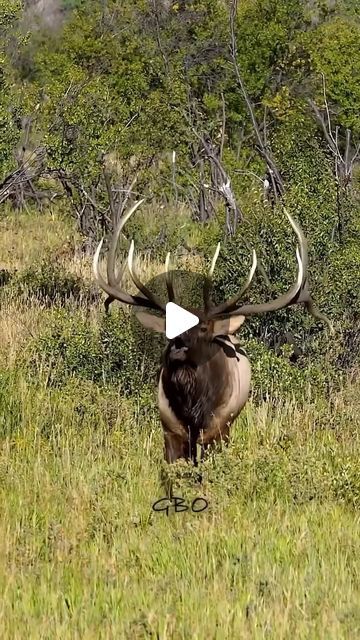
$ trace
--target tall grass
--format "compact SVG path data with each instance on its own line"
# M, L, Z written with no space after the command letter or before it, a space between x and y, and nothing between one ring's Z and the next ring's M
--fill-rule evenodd
M197 486L184 463L176 471L177 492L189 506L195 496L205 497L210 506L202 513L153 512L152 504L164 496L161 479L162 449L161 434L156 416L143 424L134 404L118 397L114 389L72 387L59 391L26 382L19 374L2 381L0 422L3 435L0 459L0 491L2 507L0 517L0 581L3 597L0 606L1 638L240 638L355 638L359 630L359 571L360 437L352 411L359 411L358 393L351 386L336 397L334 407L297 407L291 403L275 408L250 404L235 425L231 446L202 464L203 484Z
M49 310L35 302L34 298L2 298L0 366L0 637L7 639L74 639L123 638L198 639L249 638L335 640L358 638L360 631L360 539L359 535L360 477L360 383L355 373L330 398L314 396L304 405L291 392L282 400L261 402L251 400L234 426L230 446L211 455L201 466L201 485L189 465L179 463L169 470L163 464L161 428L151 400L147 412L141 395L124 396L120 382L100 383L72 373L58 386L50 384L45 362L29 375L26 363L28 345L41 334L48 322ZM163 477L173 475L176 493L190 505L195 497L205 497L209 507L201 513L154 512L151 505L164 496ZM32 245L31 216L23 222L29 232L19 251L7 252L6 268L28 268L20 256L29 254ZM98 305L95 300L89 309L90 318L96 323ZM69 227L61 235L56 228L57 246L66 241ZM44 251L55 244L55 238L47 231ZM71 300L65 310L75 314Z

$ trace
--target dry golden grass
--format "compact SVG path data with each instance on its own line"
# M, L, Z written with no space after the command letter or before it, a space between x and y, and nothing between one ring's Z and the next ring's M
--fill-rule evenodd
M37 216L24 213L10 214L1 218L0 223L0 268L10 270L23 269L37 261L40 256L45 256L50 252L54 255L67 247L69 252L74 251L77 237L74 224L68 219L58 213L47 212Z
M15 363L16 357L27 342L37 334L39 325L41 324L42 310L39 306L20 304L16 300L0 307L0 333L1 337L0 354L0 367L12 367Z

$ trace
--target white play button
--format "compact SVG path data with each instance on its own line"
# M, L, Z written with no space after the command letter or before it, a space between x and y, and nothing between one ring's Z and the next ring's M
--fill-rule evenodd
M166 303L166 337L169 339L173 339L186 331L199 324L199 318L193 314L172 302Z

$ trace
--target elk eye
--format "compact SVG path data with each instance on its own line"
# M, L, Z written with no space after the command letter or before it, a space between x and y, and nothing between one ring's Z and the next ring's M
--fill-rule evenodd
M204 334L205 333L207 332L207 327L201 327L200 329L200 333Z

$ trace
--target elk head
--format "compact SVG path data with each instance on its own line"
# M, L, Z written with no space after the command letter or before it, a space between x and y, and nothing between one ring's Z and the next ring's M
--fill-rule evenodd
M211 298L213 275L220 248L218 243L204 287L204 310L191 310L200 320L198 325L169 342L165 351L160 375L158 395L160 414L164 431L166 460L171 462L180 457L191 458L196 462L196 443L204 447L221 439L227 439L230 426L246 402L249 394L251 373L249 361L237 348L237 341L234 336L246 319L254 315L276 311L295 304L304 304L310 314L332 327L329 321L316 307L309 292L307 271L308 263L307 242L299 224L286 212L287 217L298 239L296 254L298 267L296 279L287 292L268 302L257 304L240 304L241 299L251 284L257 267L257 256L253 250L252 264L248 277L235 296L219 305L214 305ZM131 278L139 291L139 295L131 295L120 288L123 271L115 273L115 256L119 237L126 222L143 201L136 203L123 217L114 232L110 244L107 263L107 282L99 270L99 261L103 240L99 244L94 257L93 266L96 282L108 295L105 305L107 309L114 299L129 305L148 309L135 314L143 326L156 332L165 333L165 321L166 305L146 286L142 283L134 268L134 241L131 242L127 263ZM169 268L170 258L168 253L165 263L166 286L169 303L176 301L171 272Z

